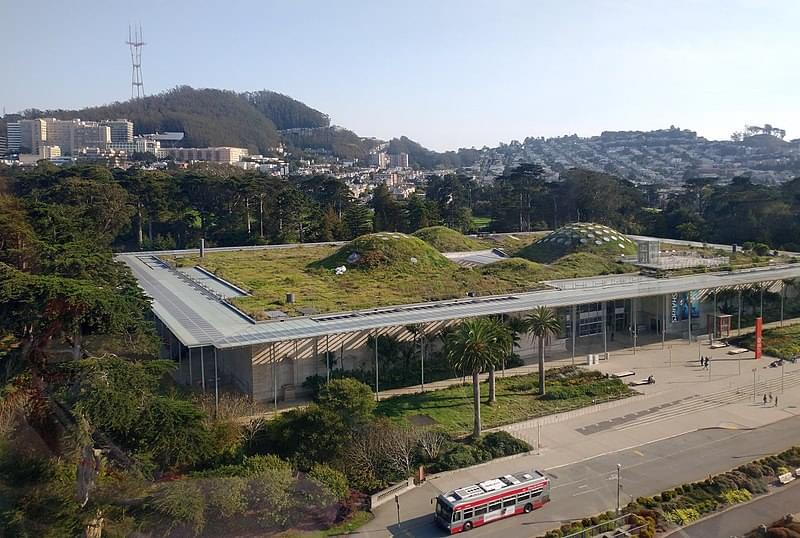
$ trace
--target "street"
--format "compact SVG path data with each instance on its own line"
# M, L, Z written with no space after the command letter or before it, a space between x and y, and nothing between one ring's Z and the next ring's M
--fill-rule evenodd
M752 430L711 429L693 432L571 464L546 470L552 479L552 502L532 514L516 516L470 531L472 536L537 536L572 519L578 519L616 507L616 464L622 464L622 505L639 496L650 496L684 483L701 480L712 474L720 473L747 462L785 449L800 442L800 416L796 416ZM373 536L383 535L425 537L442 536L443 532L432 523L432 512L407 519L403 515L403 498L401 498L401 525L392 524L383 532L358 533ZM417 494L432 498L439 493L434 480L418 489Z

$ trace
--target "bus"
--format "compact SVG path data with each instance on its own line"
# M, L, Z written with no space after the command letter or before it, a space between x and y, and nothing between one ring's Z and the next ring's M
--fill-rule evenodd
M541 507L550 500L550 481L542 472L534 470L530 472L522 472L505 476L456 489L447 493L439 495L436 499L435 522L451 534L469 530L487 523L522 513L528 513Z

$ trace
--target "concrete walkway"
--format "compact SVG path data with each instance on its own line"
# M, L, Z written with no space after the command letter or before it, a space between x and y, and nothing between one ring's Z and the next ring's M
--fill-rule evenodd
M403 511L409 519L423 517L431 512L430 497L440 492L524 468L536 468L550 471L604 454L609 454L703 429L745 430L760 427L800 413L800 364L786 363L784 369L767 367L773 359L766 357L756 362L752 353L727 355L728 348L709 349L706 337L697 342L681 340L653 343L636 350L617 350L610 359L593 368L610 374L627 370L634 371L636 380L654 375L657 384L637 387L646 397L630 401L628 405L600 410L544 426L528 423L510 425L503 428L535 446L536 450L530 455L453 472L430 480L426 485L402 496ZM393 502L375 509L375 519L364 527L361 534L369 536L390 536L396 533L396 514ZM710 370L702 369L698 356L712 356ZM772 406L763 406L762 397L771 393L773 397Z

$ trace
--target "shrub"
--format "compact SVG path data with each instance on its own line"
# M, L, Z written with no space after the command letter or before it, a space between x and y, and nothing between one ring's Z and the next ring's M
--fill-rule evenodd
M544 534L544 538L562 538L563 534L561 530L559 529L553 529Z
M530 451L533 448L526 442L516 438L507 432L503 431L498 431L487 434L478 442L478 446L491 454L493 458L513 455Z
M251 477L260 475L267 471L276 471L291 472L292 468L290 463L273 454L266 455L258 455L246 457L243 463L242 476Z
M194 534L199 534L205 526L205 498L197 484L184 480L165 484L156 492L149 504L157 512L161 514L171 522L168 528L172 529L179 525L184 525L191 529Z
M474 465L491 459L491 454L478 447L470 445L456 445L453 449L444 454L435 468L440 471L457 469Z
M345 500L349 493L349 486L346 476L341 472L327 465L321 464L315 464L309 472L309 477L316 481L334 497L339 501Z
M334 379L320 388L317 400L320 407L338 414L343 417L345 421L351 424L363 424L369 420L376 406L375 398L371 388L358 380L346 378L342 379Z
M211 513L220 519L225 519L244 512L247 507L246 499L244 494L247 486L246 479L238 477L231 477L227 478L216 479L207 483L211 486L207 488L207 503Z
M696 509L690 508L686 508L684 509L679 509L665 513L665 517L669 522L680 526L684 526L700 518L700 514Z
M722 492L721 496L727 504L735 504L744 502L749 501L752 497L751 493L745 489L736 489L734 490L727 490Z

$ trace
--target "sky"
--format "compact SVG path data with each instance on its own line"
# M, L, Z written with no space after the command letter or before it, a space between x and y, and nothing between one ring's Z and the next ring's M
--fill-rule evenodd
M27 108L78 108L130 98L131 66L127 41L128 23L141 23L143 30L142 74L147 95L183 85L241 91L267 89L284 93L330 115L332 122L364 135L384 138L405 135L435 150L489 146L529 136L596 135L605 130L645 130L678 126L712 139L726 139L746 124L771 124L787 130L787 139L800 138L800 31L800 2L793 0L748 1L622 0L382 0L360 1L337 0L123 1L0 0L4 53L0 106L10 113Z

